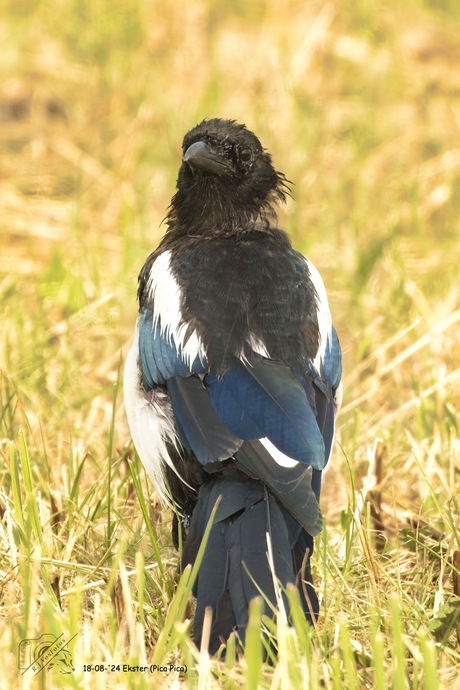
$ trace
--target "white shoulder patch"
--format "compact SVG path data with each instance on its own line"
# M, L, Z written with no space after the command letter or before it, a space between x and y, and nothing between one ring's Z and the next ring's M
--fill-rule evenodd
M312 262L306 256L304 258L307 264L308 270L317 295L316 303L319 332L319 347L314 362L316 368L319 371L321 363L324 358L327 345L331 341L332 333L332 320L329 308L326 290L320 274Z
M203 345L195 329L185 342L188 324L183 323L181 305L181 290L171 270L170 261L171 253L169 250L161 253L151 266L147 288L153 303L153 316L154 324L159 324L161 334L174 343L188 365L194 362L197 356L202 362L206 356Z

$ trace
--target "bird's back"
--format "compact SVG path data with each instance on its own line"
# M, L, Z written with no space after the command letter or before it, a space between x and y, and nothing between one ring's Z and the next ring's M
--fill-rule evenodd
M306 259L292 248L284 233L276 229L266 228L249 231L240 237L214 238L203 243L189 242L164 250L170 252L169 270L174 277L181 295L182 319L199 337L206 352L210 370L220 374L230 366L234 360L254 351L286 364L296 371L304 372L308 362L313 361L318 350L320 334L317 313L317 293ZM144 274L141 306L153 306L151 293L148 289L155 266L147 264Z

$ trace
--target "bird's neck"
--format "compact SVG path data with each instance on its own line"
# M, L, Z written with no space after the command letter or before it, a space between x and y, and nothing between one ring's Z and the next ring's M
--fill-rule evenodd
M195 194L185 193L179 190L173 198L167 217L168 233L190 237L196 237L205 238L219 236L228 236L245 234L257 227L264 227L277 226L277 217L271 205L262 206L255 203L249 206L247 202L243 203L237 198L230 199L225 193L215 194L205 187Z

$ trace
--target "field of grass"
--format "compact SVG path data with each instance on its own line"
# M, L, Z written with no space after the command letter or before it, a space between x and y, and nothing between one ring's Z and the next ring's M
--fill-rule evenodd
M277 0L191 0L187 3L153 0L0 0L0 683L3 688L272 688L316 690L441 690L460 689L460 57L460 6L456 0L355 0ZM280 224L323 273L344 354L345 397L331 466L325 477L322 505L327 524L314 553L314 572L323 605L318 626L310 630L294 605L294 627L289 629L281 615L271 632L279 657L270 665L261 662L259 608L254 604L245 655L238 661L231 643L224 663L210 658L190 642L192 573L177 574L177 557L170 540L171 513L162 509L132 448L122 406L121 371L136 317L136 280L141 264L165 231L161 224L174 189L183 133L206 116L233 117L255 131L273 156L276 167L294 182L293 199L280 212ZM33 655L56 639L69 651L63 662L40 671Z

